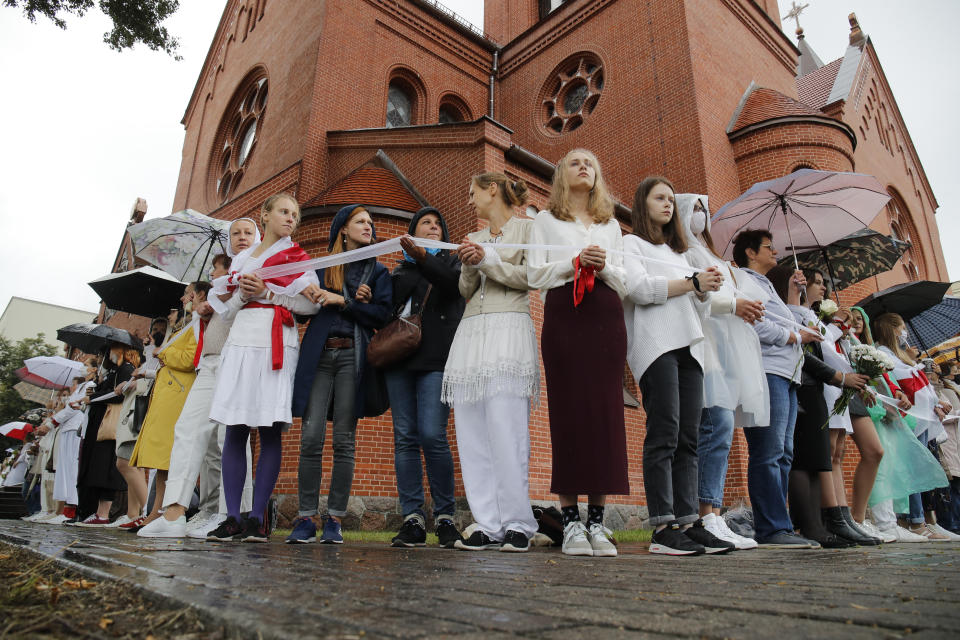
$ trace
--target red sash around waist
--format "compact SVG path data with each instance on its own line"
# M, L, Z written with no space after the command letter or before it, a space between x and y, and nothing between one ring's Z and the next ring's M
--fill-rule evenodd
M294 326L294 321L292 313L286 308L281 306L270 304L266 304L255 302L249 302L244 305L243 309L260 308L266 309L273 308L274 314L271 330L272 360L272 369L277 370L281 369L283 365L283 349L282 326Z

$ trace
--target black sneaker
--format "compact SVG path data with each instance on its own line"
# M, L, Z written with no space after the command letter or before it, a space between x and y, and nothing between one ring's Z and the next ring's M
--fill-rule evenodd
M683 533L690 539L696 543L704 547L706 554L724 554L729 552L735 550L736 546L734 543L720 539L705 528L702 519L698 519L687 529Z
M448 518L442 518L438 520L436 528L436 534L438 538L440 547L450 549L454 548L455 544L463 540L462 536L452 520Z
M267 527L265 523L254 517L249 517L244 519L240 536L240 541L247 543L265 543L269 542L269 535L267 531Z
M216 528L208 534L206 539L209 541L231 541L241 534L242 530L240 523L232 516L228 516L228 518Z
M500 547L500 551L505 552L527 552L530 546L529 541L526 535L518 531L512 530L508 530Z
M396 547L408 547L425 546L426 542L426 535L425 526L422 517L418 514L414 514L409 516L405 519L399 532L391 541L391 546Z
M476 551L491 549L495 549L500 547L500 543L492 539L482 531L477 528L467 540L461 539L454 542L454 547L461 550Z
M649 553L671 555L700 555L706 552L704 546L689 538L676 522L671 522L663 530L654 532L649 549Z

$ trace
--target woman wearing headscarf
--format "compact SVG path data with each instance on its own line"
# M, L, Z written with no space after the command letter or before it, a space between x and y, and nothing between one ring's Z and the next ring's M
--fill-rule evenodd
M751 286L752 280L720 257L715 249L710 232L710 218L707 195L676 194L676 204L679 221L686 234L688 249L684 255L690 265L699 269L718 268L723 278L720 289L712 294L709 301L709 311L702 320L704 407L701 414L697 443L699 512L705 528L719 538L734 543L739 550L757 548L756 541L736 534L727 527L724 519L720 517L729 455L735 427L769 427L769 396L759 340L751 324L763 316L763 302L748 299L737 286Z
M422 341L416 351L385 371L394 429L394 454L398 494L404 523L392 542L393 546L421 546L426 538L422 453L429 483L437 535L441 547L452 547L461 537L452 520L455 511L453 459L447 437L448 407L441 400L445 363L464 309L464 300L458 286L461 270L459 257L447 250L422 248L413 243L409 236L449 242L449 236L445 220L437 208L425 207L416 212L408 227L408 235L401 239L404 258L392 273L393 305L400 317L421 314Z
M303 294L319 306L316 315L312 317L302 340L293 393L293 415L302 417L298 481L299 513L286 543L310 543L315 541L318 526L321 522L319 496L322 477L322 460L329 413L332 407L333 437L333 463L327 507L328 516L323 524L320 542L334 544L343 543L340 519L345 516L353 479L357 420L364 415L366 363L366 349L374 330L380 328L388 320L392 303L392 288L389 271L374 258L315 271L320 284L305 290ZM339 210L331 224L328 252L332 255L366 246L375 240L375 229L369 212L362 205L349 205Z

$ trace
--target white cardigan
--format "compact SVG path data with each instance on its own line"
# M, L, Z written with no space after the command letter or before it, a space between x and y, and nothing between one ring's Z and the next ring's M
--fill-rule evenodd
M627 336L627 360L638 382L647 369L659 356L676 349L689 347L692 355L702 367L704 362L703 335L700 306L694 293L667 298L668 281L683 278L691 274L685 255L675 253L667 244L655 245L633 234L624 237L624 267L626 275L626 296L624 300L624 314ZM633 258L631 254L677 264L677 268Z

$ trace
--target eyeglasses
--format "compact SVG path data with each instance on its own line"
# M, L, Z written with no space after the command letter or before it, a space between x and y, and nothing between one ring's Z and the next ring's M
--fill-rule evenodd
M761 248L763 248L772 249L772 245L770 244L762 244L758 247Z

